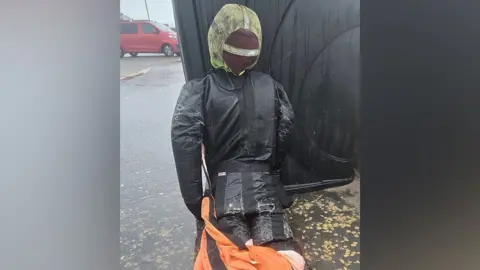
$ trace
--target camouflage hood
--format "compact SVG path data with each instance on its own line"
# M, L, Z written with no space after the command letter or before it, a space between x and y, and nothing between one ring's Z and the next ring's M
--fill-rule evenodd
M245 6L234 4L227 4L221 8L215 17L210 27L208 34L208 43L211 63L214 69L223 69L229 72L232 72L223 59L223 52L225 51L236 55L249 57L254 56L258 56L256 61L245 69L253 68L256 64L261 50L261 39L262 41L261 25L258 17L254 11ZM242 29L252 32L258 38L259 48L256 50L250 50L240 49L224 44L231 34Z

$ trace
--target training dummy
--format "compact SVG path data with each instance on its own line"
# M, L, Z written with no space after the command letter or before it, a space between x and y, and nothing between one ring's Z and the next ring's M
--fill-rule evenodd
M171 133L173 150L182 197L189 210L198 220L202 220L201 211L203 194L201 165L202 159L202 144L205 148L205 160L212 183L212 191L215 202L216 217L220 231L229 235L234 235L249 245L270 247L282 254L287 253L295 262L295 269L303 269L304 262L300 254L295 252L291 229L286 221L283 204L285 194L278 175L284 161L289 142L289 137L293 127L293 110L283 87L268 75L251 70L256 64L260 55L262 40L260 21L253 11L244 6L227 4L218 12L208 32L208 42L211 64L213 69L202 78L187 82L182 89L173 116Z

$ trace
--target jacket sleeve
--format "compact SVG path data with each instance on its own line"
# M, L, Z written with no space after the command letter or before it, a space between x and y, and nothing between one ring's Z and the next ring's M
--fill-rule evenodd
M171 133L172 147L180 189L184 202L191 213L199 220L201 219L201 201L203 196L201 162L201 150L203 138L204 125L203 108L203 97L204 93L201 81L196 80L185 83L181 91L175 108L172 122Z
M277 116L276 115L277 120L276 149L274 171L279 171L282 167L289 149L291 135L293 130L294 124L294 112L288 97L282 85L275 81L276 94Z

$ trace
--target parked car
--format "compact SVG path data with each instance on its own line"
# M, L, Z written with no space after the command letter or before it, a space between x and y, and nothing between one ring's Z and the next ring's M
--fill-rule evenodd
M177 33L168 27L162 24L150 21L141 20L134 20L130 21L120 21L120 57L123 57L127 53L134 57L138 56L139 53L163 53L166 57L174 56L175 54L180 55L180 48L177 37Z

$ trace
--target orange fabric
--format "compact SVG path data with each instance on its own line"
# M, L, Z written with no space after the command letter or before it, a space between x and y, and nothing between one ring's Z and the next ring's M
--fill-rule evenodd
M207 250L206 237L206 233L205 229L202 233L200 248L195 261L194 268L196 270L213 270L208 258L208 254L209 253L203 252Z
M209 222L210 204L210 197L205 197L202 202L202 218L205 222L205 228L202 234L200 249L194 266L194 270L214 270L212 265L210 265L206 241L206 234L213 238L219 251L221 259L228 270L269 270L273 269L278 270L292 270L292 264L282 255L271 248L258 246L247 246L248 250L241 250L213 225Z

